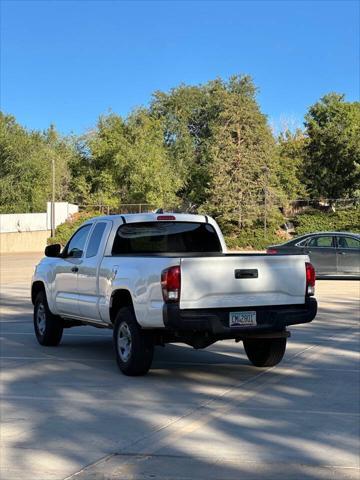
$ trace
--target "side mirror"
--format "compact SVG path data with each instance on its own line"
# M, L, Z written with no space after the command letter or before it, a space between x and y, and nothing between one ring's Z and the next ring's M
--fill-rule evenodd
M60 253L61 249L61 245L59 244L54 244L46 246L45 251L45 256L50 257L58 257Z
M83 251L75 247L72 250L67 253L67 256L73 258L81 258Z

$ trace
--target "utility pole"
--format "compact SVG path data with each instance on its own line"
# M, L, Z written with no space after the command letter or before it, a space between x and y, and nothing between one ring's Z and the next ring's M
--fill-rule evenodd
M52 191L51 212L51 237L54 238L55 236L55 159L54 154L51 154L52 170Z

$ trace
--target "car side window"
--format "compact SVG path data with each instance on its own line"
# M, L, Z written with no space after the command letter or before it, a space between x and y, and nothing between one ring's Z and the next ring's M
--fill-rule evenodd
M360 249L360 240L358 240L352 237L346 237L340 236L342 237L337 237L337 241L338 245L339 248L348 249Z
M308 245L310 247L333 247L333 237L331 236L319 236L317 237L313 237L310 241Z
M90 258L96 256L98 252L101 241L106 227L106 223L104 222L98 222L95 226L93 231L90 237L86 253L86 258Z
M79 229L73 236L65 248L64 257L69 258L69 257L74 258L79 258L82 256L87 237L91 228L92 224L87 224Z
M298 244L297 242L296 246L300 246L302 247L306 246L311 239L307 238L303 240L301 240Z

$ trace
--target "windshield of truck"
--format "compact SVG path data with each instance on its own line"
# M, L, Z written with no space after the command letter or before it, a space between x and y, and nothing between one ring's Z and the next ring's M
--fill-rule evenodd
M131 254L174 253L201 252L204 253L217 253L222 251L221 245L217 234L212 225L204 223L180 222L171 222L163 221L161 222L149 222L125 224L119 227L116 234L112 250L112 255Z

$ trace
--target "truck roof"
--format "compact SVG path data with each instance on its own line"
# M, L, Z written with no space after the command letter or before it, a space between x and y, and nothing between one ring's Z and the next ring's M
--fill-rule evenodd
M161 220L163 221L166 220L186 222L214 223L215 223L213 219L206 215L193 214L185 213L179 213L169 212L157 213L151 212L149 213L122 214L99 216L94 217L87 220L89 222L96 220L121 220L125 223L150 222Z
M110 233L109 241L105 251L105 255L111 255L111 245L113 244L115 233L119 227L125 224L149 222L166 222L167 220L173 222L186 222L208 224L213 227L220 241L223 253L227 253L227 249L225 241L221 231L217 223L213 218L206 215L184 213L168 212L159 213L152 212L148 213L126 214L107 215L103 216L100 215L86 220L83 224L84 225L103 220L112 221L112 233Z

